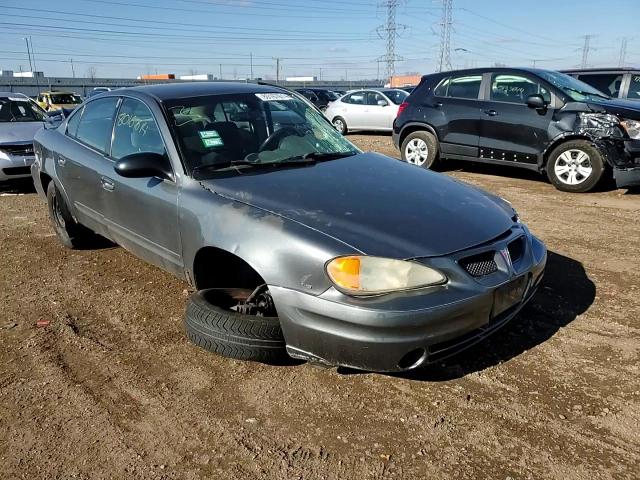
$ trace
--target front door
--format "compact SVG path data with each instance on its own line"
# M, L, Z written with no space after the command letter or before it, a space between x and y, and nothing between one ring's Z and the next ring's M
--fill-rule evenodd
M363 119L365 128L373 130L391 130L393 121L397 109L394 109L391 102L378 92L370 92L372 91L366 93L365 101L366 101L365 115ZM384 102L387 104L382 106L379 102Z
M112 166L110 173L101 179L105 193L105 219L112 238L124 247L144 259L179 275L183 272L181 256L180 238L178 228L178 187L175 181L153 177L141 178L124 178L115 173ZM124 98L116 116L110 159L114 162L130 154L147 152L167 155L162 136L155 119L148 106L139 100L131 98Z
M490 91L487 99L481 104L480 157L519 164L537 164L540 156L549 142L549 126L554 113L553 108L538 110L528 107L526 101L529 96L535 94L541 94L547 103L551 103L551 93L538 79L523 74L498 73L491 75Z

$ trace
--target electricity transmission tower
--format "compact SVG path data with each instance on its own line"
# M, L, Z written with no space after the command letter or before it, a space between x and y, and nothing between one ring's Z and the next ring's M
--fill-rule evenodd
M440 24L441 28L440 43L439 71L448 70L452 70L451 59L451 45L450 45L452 25L452 20L453 0L442 0L442 16Z
M396 12L401 0L384 0L380 5L385 8L387 12L387 19L386 23L378 27L377 31L380 38L386 39L387 44L386 49L386 54L378 59L386 63L386 74L389 79L395 75L395 63L403 59L395 54L396 39L399 35L399 31L404 30L405 26L396 23Z
M585 35L584 38L584 42L582 50L582 59L581 68L586 68L588 64L588 56L590 49L590 41L593 36L594 35Z
M627 39L625 36L622 40L620 51L619 62L619 67L624 67L626 58L627 48Z

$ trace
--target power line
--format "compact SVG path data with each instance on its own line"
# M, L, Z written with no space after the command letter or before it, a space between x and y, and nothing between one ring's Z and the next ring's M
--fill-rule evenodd
M442 0L442 8L441 29L440 40L439 71L448 70L452 70L451 59L451 46L450 44L451 40L452 20L453 0Z

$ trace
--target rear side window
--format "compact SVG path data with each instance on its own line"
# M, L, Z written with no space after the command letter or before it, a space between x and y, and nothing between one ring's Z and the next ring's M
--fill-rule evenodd
M549 103L551 99L550 91L538 82L523 76L507 74L498 74L493 76L491 87L491 100L496 101L522 104L526 104L526 100L530 95L539 94Z
M115 125L113 142L111 152L111 156L117 160L127 155L138 153L156 153L161 155L165 155L165 150L163 140L154 118L148 107L143 103L137 100L125 98L122 103L118 112Z
M634 100L640 100L640 74L635 73L631 75L631 79L628 94L628 98Z
M67 123L67 134L73 137L76 137L80 119L82 115L84 109L80 109L72 115L69 119Z
M80 120L77 131L76 138L87 145L96 149L104 153L108 151L112 133L113 123L118 97L110 97L92 101L85 105L83 114Z
M365 97L366 93L364 92L356 92L354 93L349 95L342 99L342 102L352 104L364 105L365 103Z
M577 78L609 96L618 98L622 82L623 75L614 73L608 74L580 74Z
M450 77L442 80L434 90L434 96L471 99L478 99L482 79L482 75L470 75L468 76Z

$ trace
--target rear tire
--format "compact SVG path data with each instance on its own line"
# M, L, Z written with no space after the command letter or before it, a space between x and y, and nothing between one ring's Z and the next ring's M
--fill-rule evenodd
M56 187L54 182L50 181L47 187L47 199L49 215L51 221L55 232L60 242L67 248L72 249L76 249L85 245L95 234L85 227L75 221L70 213L63 197Z
M345 135L348 133L348 129L346 121L341 117L338 116L338 117L333 118L332 123L336 129L337 130L343 135Z
M206 289L197 292L190 296L187 305L184 323L187 335L191 342L207 350L227 357L245 360L251 360L266 363L280 363L286 356L285 343L278 317L266 317L241 314L223 307L229 302L230 296L227 289Z
M552 184L559 190L567 192L582 193L593 190L601 181L605 172L605 162L599 150L590 142L586 140L572 140L564 143L555 148L549 156L546 167L547 175Z
M437 139L431 132L420 130L411 133L403 140L401 147L401 154L402 160L408 163L425 168L432 169L438 164L439 147Z

